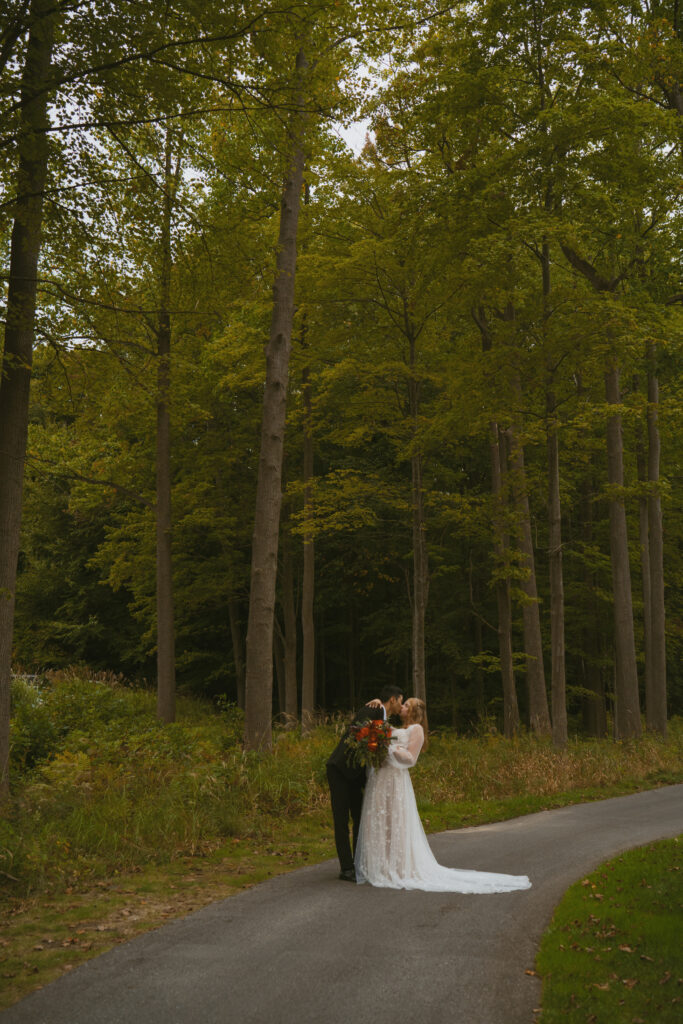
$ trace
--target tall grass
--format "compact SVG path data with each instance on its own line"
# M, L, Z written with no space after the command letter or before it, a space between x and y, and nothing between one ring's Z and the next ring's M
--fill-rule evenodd
M154 695L124 687L116 680L90 680L70 672L42 682L15 681L13 697L12 801L0 823L0 888L13 895L87 885L98 879L183 857L210 854L231 839L276 835L280 824L306 815L328 820L325 763L341 728L341 722L322 724L305 738L296 730L276 730L273 751L268 754L245 753L241 747L242 714L234 707L219 709L199 701L179 700L179 723L162 728L154 718ZM683 720L672 721L667 743L649 736L636 743L575 740L562 753L528 735L511 742L495 735L473 740L446 733L434 736L412 775L420 806L436 828L457 825L495 813L504 816L571 799L571 793L635 788L683 779Z
M547 796L576 789L598 788L632 780L666 781L669 774L677 780L683 766L683 732L681 719L671 724L669 741L665 743L653 735L645 735L639 742L623 743L592 739L573 739L564 751L555 750L550 743L525 734L513 740L507 740L496 734L480 739L460 738L450 732L431 738L428 752L417 764L414 775L415 788L422 793L423 801L439 802L500 799L530 794Z

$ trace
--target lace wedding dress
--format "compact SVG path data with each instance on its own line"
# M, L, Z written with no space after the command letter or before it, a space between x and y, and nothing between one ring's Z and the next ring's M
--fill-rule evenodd
M530 888L529 877L448 868L437 863L428 843L418 812L409 770L417 761L424 739L422 725L414 724L405 729L395 729L392 734L392 741L386 761L379 770L371 769L365 791L355 861L356 878L359 883L369 882L372 886L442 892L472 893L476 894L495 893Z

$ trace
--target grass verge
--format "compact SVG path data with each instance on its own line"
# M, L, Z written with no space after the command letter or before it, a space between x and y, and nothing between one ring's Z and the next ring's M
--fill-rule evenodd
M271 832L244 840L235 838L205 857L187 856L166 864L149 866L127 874L115 875L88 888L82 887L47 896L43 893L7 901L0 915L0 1011L85 961L136 936L287 871L322 861L333 855L333 841L327 813L320 811L301 821L280 822Z
M297 730L276 730L272 753L245 753L241 748L242 716L234 707L218 711L206 702L179 698L177 723L162 728L154 717L154 694L91 680L72 673L36 686L20 682L13 693L12 799L0 818L0 1007L6 1006L65 970L131 936L285 870L335 857L324 764L344 724L341 720L323 725L303 738ZM572 739L565 750L555 751L549 741L525 735L509 741L496 734L467 739L446 731L434 736L412 774L423 822L429 832L498 821L525 814L683 781L683 719L674 719L666 743L650 735L633 743Z
M184 856L170 862L116 874L91 886L68 887L64 892L49 894L41 893L6 900L0 912L0 1011L83 962L131 938L282 873L336 857L329 811L326 806L294 820L274 819L256 834L234 839L204 856ZM635 792L633 784L596 789L578 790L541 797L525 796L487 802L421 806L422 817L428 832L500 821L538 811ZM616 1024L622 1018L604 1018L605 1024ZM547 1017L543 1024L552 1024L557 1018ZM330 875L336 875L336 861ZM575 1018L582 1023L590 1018Z
M557 909L552 922L542 941L537 960L537 971L543 978L542 1024L677 1024L683 1017L683 955L681 951L681 925L683 909L683 842L676 838L632 850L608 862L569 889Z

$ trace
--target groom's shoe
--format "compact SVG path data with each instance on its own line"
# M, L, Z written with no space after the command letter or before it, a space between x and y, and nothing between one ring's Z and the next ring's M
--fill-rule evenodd
M341 871L339 875L339 879L342 880L356 883L356 875L354 869L350 869Z

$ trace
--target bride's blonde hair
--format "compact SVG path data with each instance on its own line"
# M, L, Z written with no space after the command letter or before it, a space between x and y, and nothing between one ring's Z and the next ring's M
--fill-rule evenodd
M414 697L405 702L409 707L409 720L408 724L418 724L422 725L424 733L423 751L428 746L428 721L425 701Z

